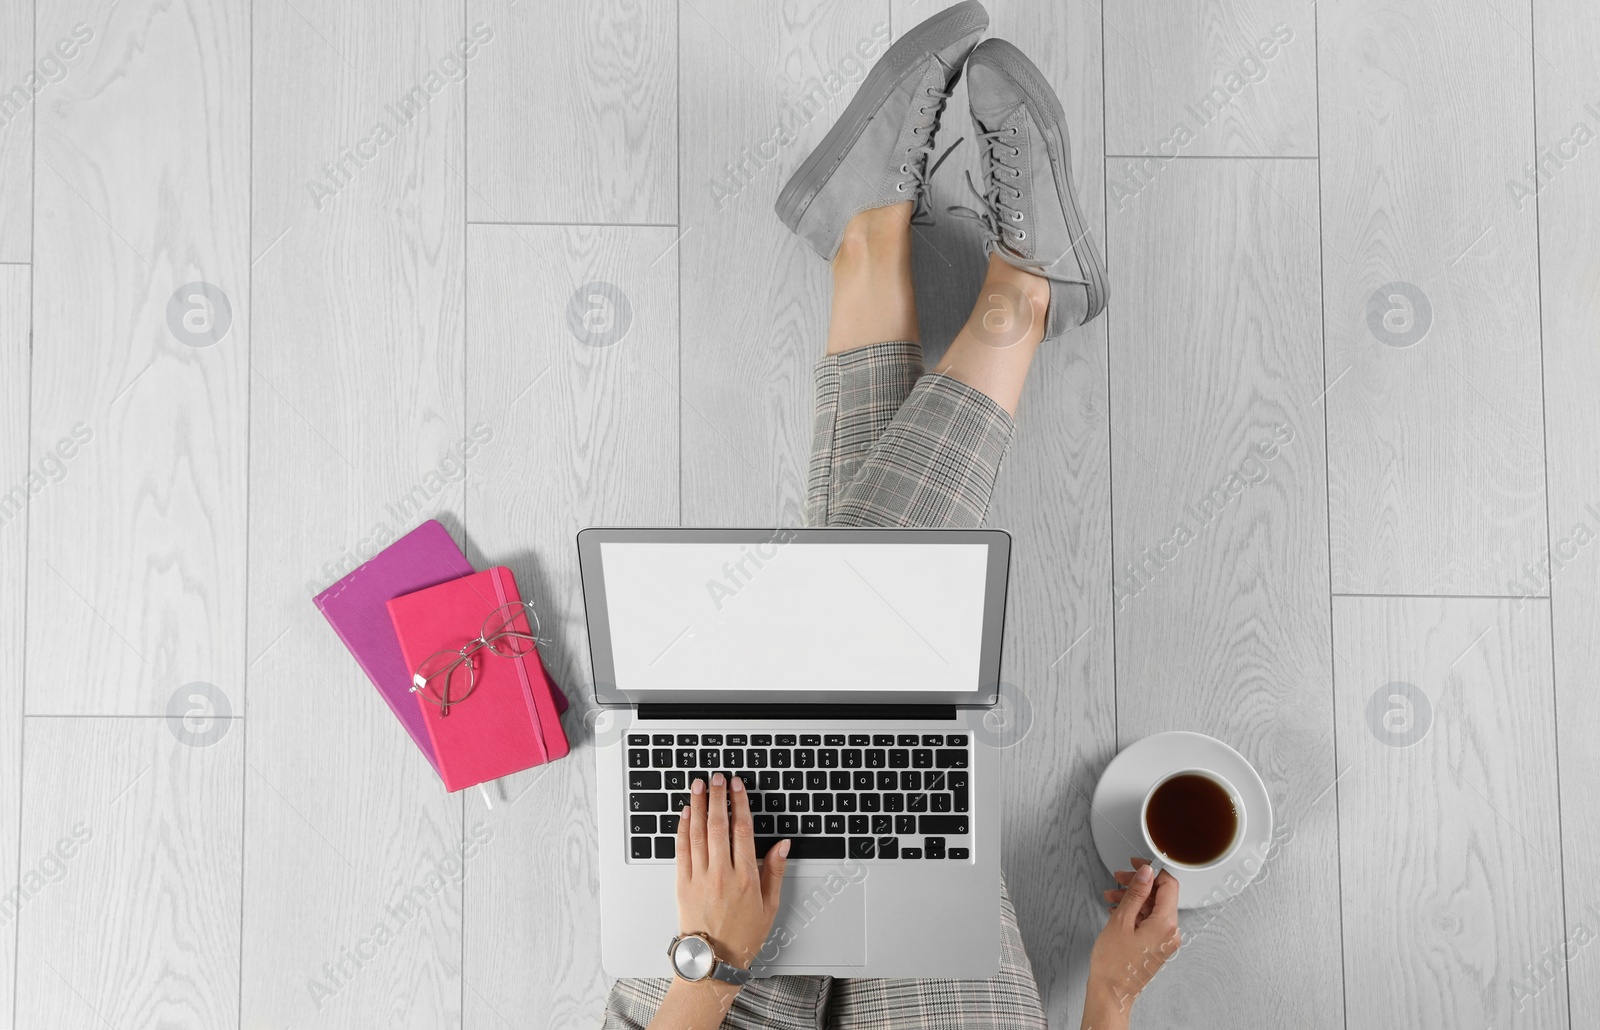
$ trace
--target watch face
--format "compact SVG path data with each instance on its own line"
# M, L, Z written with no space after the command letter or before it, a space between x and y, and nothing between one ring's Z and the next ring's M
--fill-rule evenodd
M683 979L692 981L705 979L710 974L715 960L711 946L705 939L695 936L681 938L673 952L672 961L675 969Z

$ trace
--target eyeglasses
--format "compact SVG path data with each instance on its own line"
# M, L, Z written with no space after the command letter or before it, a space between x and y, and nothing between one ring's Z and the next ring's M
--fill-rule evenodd
M533 652L537 645L548 641L539 636L540 624L532 602L520 601L506 604L494 609L484 621L479 636L457 649L436 652L423 661L414 673L411 691L441 708L441 717L448 716L452 706L466 700L476 687L476 657L485 649L495 655L510 658L521 657Z

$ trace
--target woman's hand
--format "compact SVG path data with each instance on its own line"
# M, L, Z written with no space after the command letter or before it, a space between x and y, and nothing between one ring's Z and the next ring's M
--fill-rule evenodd
M677 897L680 933L705 933L711 940L715 957L748 969L768 937L779 903L789 841L781 841L767 853L764 863L755 857L753 820L744 783L735 776L730 787L720 772L712 776L709 791L703 778L692 782L690 807L681 811L676 842ZM650 1026L650 1030L689 1030L720 1025L740 988L714 979L691 983L675 977Z
M1114 877L1121 887L1104 892L1104 899L1115 907L1092 950L1082 1030L1116 1030L1127 1027L1132 1002L1180 945L1177 912L1179 882L1165 870L1152 880L1149 861L1133 857L1134 871L1118 871Z
M742 780L734 776L730 785L716 772L707 790L704 779L693 781L690 808L681 813L676 849L679 933L705 933L710 937L717 957L747 969L766 940L777 912L789 845L786 840L771 849L763 862L755 857L753 825L748 796Z

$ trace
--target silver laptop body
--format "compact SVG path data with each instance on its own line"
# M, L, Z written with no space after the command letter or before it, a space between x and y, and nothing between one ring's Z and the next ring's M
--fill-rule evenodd
M822 974L844 977L983 978L999 967L999 749L986 739L984 716L997 702L1010 540L1003 531L866 529L588 529L578 539L597 703L601 706L595 726L603 965L615 977L668 977L667 944L678 932L672 822L694 776L720 771L747 778L760 850L785 837L793 841L779 917L754 967L757 975Z

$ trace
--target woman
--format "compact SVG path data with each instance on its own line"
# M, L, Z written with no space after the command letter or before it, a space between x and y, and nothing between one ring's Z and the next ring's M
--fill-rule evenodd
M1034 352L1043 342L1095 317L1105 304L1104 264L1087 234L1070 180L1065 121L1059 101L1031 62L1004 40L978 41L988 23L983 7L973 0L944 11L911 30L883 55L841 118L778 196L778 215L832 264L833 295L826 351L816 368L816 417L808 496L809 523L830 526L975 527L983 522L998 471L1014 430L1013 417ZM606 1027L659 1030L731 1028L1044 1028L1046 1021L1010 899L1001 887L1001 970L989 980L835 980L828 977L788 976L757 980L742 988L714 981L621 980L608 1001ZM714 775L709 785L698 779L679 822L676 885L681 932L705 932L719 957L747 968L772 929L786 863L787 841L756 859L749 802L742 781ZM984 175L973 207L950 210L984 225L989 265L977 306L932 374L924 374L912 281L911 225L927 220L935 135L950 92L964 68ZM1115 909L1092 950L1082 1026L1096 1030L1127 1027L1131 1002L1177 946L1177 880L1136 859L1104 896Z

